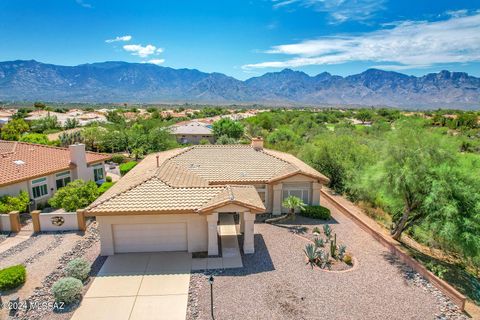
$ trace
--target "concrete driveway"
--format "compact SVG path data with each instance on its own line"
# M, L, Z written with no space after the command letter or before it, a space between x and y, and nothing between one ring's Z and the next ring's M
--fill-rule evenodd
M185 319L187 306L191 266L192 262L191 254L180 252L170 252L166 253L148 253L118 254L108 257L83 299L80 306L76 311L71 319L80 320L94 319L98 320L109 319L121 320L166 319Z

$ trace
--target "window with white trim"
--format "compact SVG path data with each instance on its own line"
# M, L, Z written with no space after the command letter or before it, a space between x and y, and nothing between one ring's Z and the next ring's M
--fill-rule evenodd
M57 190L65 186L69 183L71 182L71 180L70 171L67 171L63 172L56 174L56 186Z
M94 173L94 178L95 182L103 182L105 176L104 174L104 170L103 165L98 165L93 167Z
M31 181L32 190L32 194L34 199L38 199L48 195L48 188L47 179L48 178L45 177L37 179Z

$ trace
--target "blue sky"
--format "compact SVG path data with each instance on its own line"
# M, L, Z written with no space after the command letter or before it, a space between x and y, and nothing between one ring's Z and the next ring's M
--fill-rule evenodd
M42 62L67 65L106 61L146 62L174 68L194 68L207 72L220 72L242 79L288 68L304 71L312 75L325 71L341 75L358 73L372 67L418 75L441 70L464 71L480 77L480 0L435 1L431 0L346 0L168 1L44 0L1 0L0 5L0 60L34 59Z

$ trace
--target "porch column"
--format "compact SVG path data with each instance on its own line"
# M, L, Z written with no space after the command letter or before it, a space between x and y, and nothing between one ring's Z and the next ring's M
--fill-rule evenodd
M320 206L320 196L321 184L316 182L315 181L312 185L312 205L318 206L319 204Z
M244 214L245 213L241 212L239 214L240 233L242 233L242 235L245 231L245 225Z
M281 213L282 194L282 190L283 186L282 183L278 183L280 184L275 184L273 187L273 205L272 214L275 215L280 215Z
M243 249L245 254L249 254L254 253L254 226L255 214L253 214L247 211L243 213L244 223L244 242Z
M219 213L215 212L207 216L208 228L208 254L209 256L214 255L218 255L218 231L217 227L218 219L218 214Z

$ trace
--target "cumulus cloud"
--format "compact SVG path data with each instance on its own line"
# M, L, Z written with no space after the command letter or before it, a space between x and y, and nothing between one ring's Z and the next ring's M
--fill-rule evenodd
M445 63L462 63L480 61L480 12L466 16L452 16L447 20L430 22L426 21L406 21L395 23L390 26L386 25L384 29L357 35L342 35L326 37L289 44L275 46L264 52L292 56L290 59L263 62L244 65L242 69L298 67L312 65L337 64L355 61L367 61L380 62L383 67L397 68L396 70L418 67L425 67Z
M298 6L306 8L311 8L316 11L327 13L330 17L332 23L340 23L348 21L365 21L370 19L379 11L383 10L385 0L272 0L274 8L279 9L278 8Z
M155 46L151 44L146 44L148 45L143 46L139 44L132 44L130 45L124 45L123 48L125 50L133 55L135 55L144 58L154 54L158 54L164 51L162 48L158 48Z
M127 42L131 40L132 38L132 36L130 35L126 35L122 36L118 36L113 39L109 39L105 40L106 43L123 42Z

